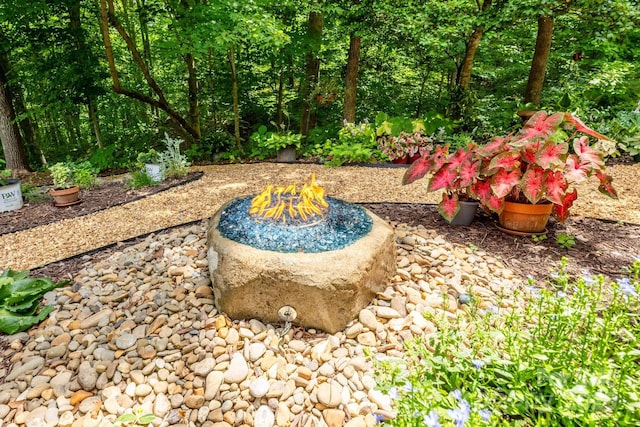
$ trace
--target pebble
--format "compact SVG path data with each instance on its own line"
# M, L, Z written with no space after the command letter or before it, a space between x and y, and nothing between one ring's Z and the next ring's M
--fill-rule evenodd
M223 379L227 383L239 383L243 381L247 376L249 372L248 364L244 358L241 353L237 352L238 353L234 353L228 368L224 373Z
M319 385L317 392L317 397L319 402L327 407L331 408L336 407L341 403L342 398L342 394L343 388L339 383L335 382L326 382Z
M207 269L206 227L203 223L149 236L130 247L117 247L110 257L86 265L73 279L73 287L57 289L48 297L55 307L49 321L11 337L10 349L0 356L15 360L10 369L0 369L7 376L0 386L0 419L11 427L24 425L97 426L109 425L122 413L140 408L171 425L238 426L311 425L371 427L375 424L374 413L389 419L394 411L392 400L377 390L373 363L363 355L363 347L370 347L377 357L403 357L402 342L413 337L434 333L437 327L423 315L460 315L464 304L473 303L486 310L500 300L513 306L523 302L515 299L499 299L495 292L513 293L524 285L522 280L487 253L448 242L424 227L397 226L398 244L398 273L344 331L331 335L315 330L291 329L281 347L276 327L254 319L232 321L216 311ZM10 402L27 399L20 410L12 409Z
M261 398L266 395L269 390L270 385L268 380L262 376L257 378L250 384L249 388L251 395L257 398Z
M207 376L205 382L205 389L204 393L205 399L209 401L214 399L218 392L221 386L224 381L224 374L219 371L211 371Z
M135 345L137 341L137 338L132 334L127 333L120 335L116 340L116 347L122 350L125 350Z
M78 370L77 379L79 384L84 390L89 391L94 389L98 378L98 374L92 366L90 362L86 361L81 363Z
M275 419L274 413L272 411L267 405L263 405L258 408L255 414L254 419L254 427L273 427Z

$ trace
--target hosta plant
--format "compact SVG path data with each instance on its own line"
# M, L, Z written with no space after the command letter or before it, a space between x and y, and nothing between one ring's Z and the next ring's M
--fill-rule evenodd
M618 198L612 183L612 178L605 173L604 153L588 140L590 136L598 140L609 140L606 136L594 131L570 113L557 113L550 115L540 110L517 133L495 138L487 145L470 148L473 170L465 172L473 175L474 182L470 185L470 192L486 208L497 213L503 210L505 201L536 204L541 203L553 203L553 216L563 222L569 214L569 210L578 195L574 185L594 175L599 179L599 191L613 198ZM433 166L428 156L414 163L405 176L404 183L409 183L433 171ZM450 179L451 184L444 184L440 187L446 190L454 185L455 170L449 170L445 177ZM455 164L448 169L460 166ZM478 166L478 175L474 174Z
M53 309L52 305L40 308L40 300L44 294L55 288L67 285L70 281L63 281L55 283L50 278L28 278L29 271L18 271L7 270L0 274L0 332L11 334L25 330L45 319Z

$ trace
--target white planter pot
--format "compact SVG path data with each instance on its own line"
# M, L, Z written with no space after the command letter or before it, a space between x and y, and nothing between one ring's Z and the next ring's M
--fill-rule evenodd
M0 212L15 210L22 208L23 204L23 200L20 185L20 181L16 179L10 179L6 185L0 187Z
M160 182L164 180L164 172L163 167L159 164L153 164L147 163L149 164L145 164L145 171L148 176L154 181L156 182Z

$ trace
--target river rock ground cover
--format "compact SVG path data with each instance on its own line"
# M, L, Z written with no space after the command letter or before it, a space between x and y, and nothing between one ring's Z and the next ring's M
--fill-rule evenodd
M154 414L167 425L296 425L373 425L376 416L389 418L394 411L389 398L376 390L371 358L403 357L403 341L433 332L436 327L421 314L451 316L464 315L467 306L461 303L460 294L473 294L481 310L522 304L523 278L527 273L545 277L556 258L565 255L574 261L615 276L638 252L638 225L576 217L574 223L552 224L548 239L536 244L529 239L503 235L493 228L491 218L481 216L472 227L452 228L445 226L432 205L372 203L365 205L389 220L396 230L398 271L386 287L345 331L333 335L294 327L281 339L282 325L267 325L255 320L231 321L212 307L205 246L206 220L118 243L110 248L37 269L34 274L73 278L73 285L50 293L46 299L57 307L48 320L28 331L0 340L0 419L6 425L111 425L122 411L140 409ZM558 247L552 234L559 230L574 233L579 244L567 251ZM506 247L498 251L496 239ZM527 251L517 255L514 249Z

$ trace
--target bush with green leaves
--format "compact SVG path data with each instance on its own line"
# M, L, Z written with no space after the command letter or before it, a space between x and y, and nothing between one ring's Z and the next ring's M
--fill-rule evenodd
M98 172L89 161L77 162L67 161L69 162L59 162L52 165L48 168L53 180L54 189L64 189L76 186L85 189L97 187L98 183L96 176Z
M169 178L176 177L183 177L187 175L190 162L184 154L180 152L180 145L183 140L171 138L166 132L165 135L165 151L158 154L159 163L164 167L165 176Z
M627 270L625 276L612 282L585 272L581 277L573 278L565 273L567 260L563 259L560 269L545 286L540 287L530 278L525 308L502 308L500 304L486 311L470 306L469 317L461 316L453 322L443 317L428 317L437 327L435 334L407 342L407 357L403 359L389 359L377 362L378 383L381 390L394 399L397 416L387 424L395 426L619 426L640 424L640 347L640 299L640 256Z
M127 185L132 189L136 189L146 187L155 186L160 184L152 178L143 170L136 170L131 173L131 179L127 180Z
M339 166L345 163L352 163L369 162L376 157L380 157L380 150L377 149L376 134L375 127L366 121L358 124L345 122L343 126L338 132L337 141L329 139L325 143L321 151L323 155L325 165L332 166Z
M0 275L0 331L7 334L12 334L23 331L45 319L53 309L52 305L41 307L40 302L43 295L55 288L68 285L69 281L62 281L55 283L50 278L28 278L29 271L14 271L9 269L4 271Z
M251 157L262 159L275 156L279 150L289 147L294 147L298 150L300 150L302 146L302 135L288 131L279 133L268 131L267 126L261 125L250 137L250 141L254 147L251 153Z

